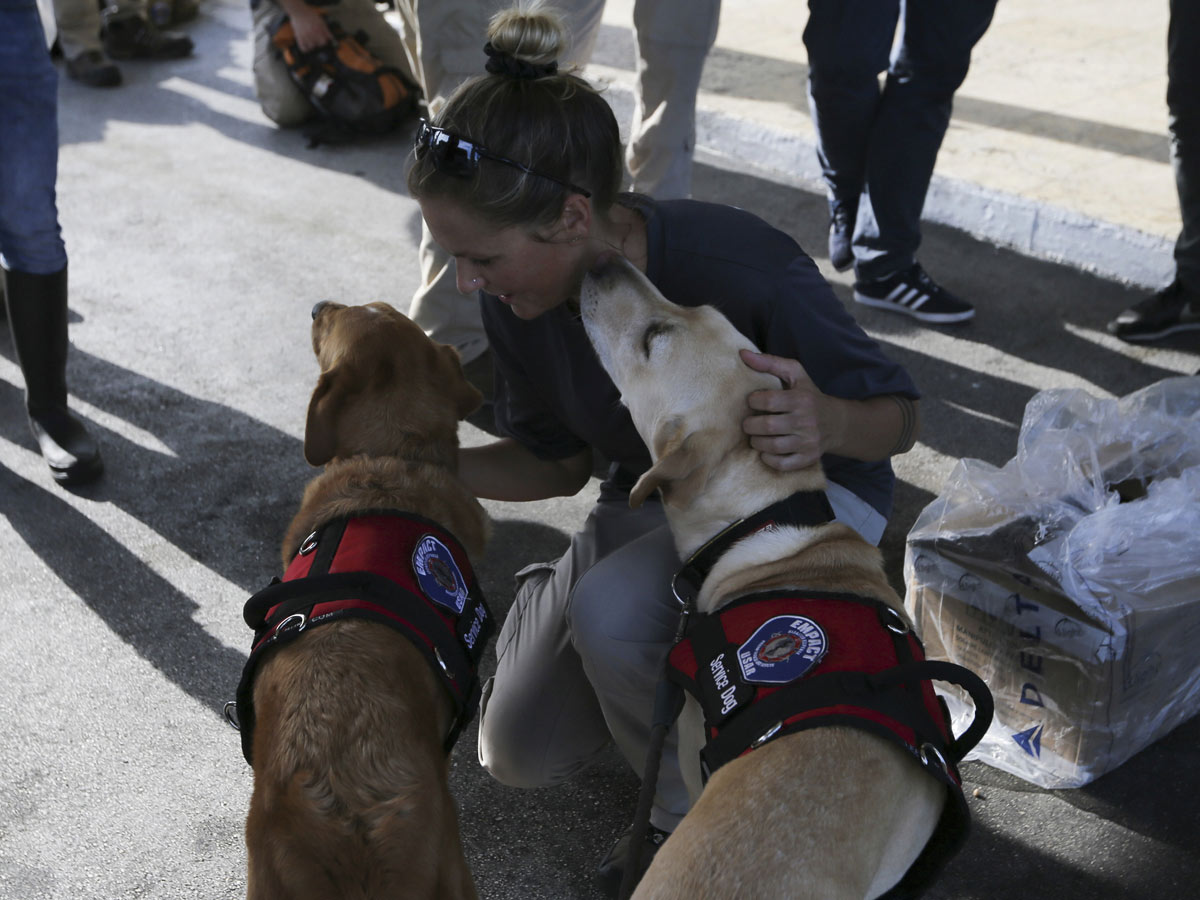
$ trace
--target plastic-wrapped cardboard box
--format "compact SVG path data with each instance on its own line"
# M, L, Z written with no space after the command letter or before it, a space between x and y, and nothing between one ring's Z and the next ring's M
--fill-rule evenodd
M993 726L971 756L1045 787L1078 787L1109 771L1200 710L1200 378L1174 378L1118 400L1099 400L1081 391L1044 391L1027 406L1015 457L1000 470L974 459L959 462L940 496L922 512L909 535L905 562L906 602L932 658L948 659L972 669L988 683L997 702ZM946 689L957 731L966 725L970 702Z

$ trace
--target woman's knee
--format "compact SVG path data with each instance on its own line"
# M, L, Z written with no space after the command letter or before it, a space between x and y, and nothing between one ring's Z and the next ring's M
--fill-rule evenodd
M655 532L619 551L595 566L579 580L572 594L568 617L571 640L598 691L635 689L656 678L662 658L675 634L680 609L671 592L670 584L677 565L673 543L664 526L661 533Z
M491 696L494 683L494 677L485 684L480 704L480 715L478 739L478 755L481 766L496 780L510 787L526 788L543 786L545 774L531 753L520 752L524 742L519 720L502 704L491 705Z
M552 786L568 779L594 759L608 744L609 736L593 697L561 698L558 704L546 703L546 697L557 693L553 685L541 685L536 697L515 697L502 686L497 692L494 677L484 687L480 707L478 751L480 765L497 781L510 787L531 788Z

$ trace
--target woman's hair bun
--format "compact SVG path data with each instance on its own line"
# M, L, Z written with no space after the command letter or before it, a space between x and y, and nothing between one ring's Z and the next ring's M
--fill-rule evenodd
M535 0L530 2L521 3L495 14L489 24L488 41L484 49L488 57L486 67L488 72L518 78L537 78L555 74L558 68L558 59L566 48L568 37L561 13Z

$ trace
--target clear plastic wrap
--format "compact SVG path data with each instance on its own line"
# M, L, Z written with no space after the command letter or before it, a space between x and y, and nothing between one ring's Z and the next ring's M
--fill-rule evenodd
M1097 778L1200 711L1200 377L1166 379L1120 399L1098 399L1080 390L1044 390L1027 404L1015 456L1001 468L966 458L954 467L940 496L920 514L908 537L905 559L906 603L924 639L928 656L961 663L984 677L996 698L996 718L972 756L1045 788L1077 787ZM958 732L969 722L971 701L949 689L945 694Z

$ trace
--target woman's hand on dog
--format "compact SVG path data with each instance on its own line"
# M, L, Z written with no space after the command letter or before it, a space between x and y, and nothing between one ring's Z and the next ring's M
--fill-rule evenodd
M783 471L799 469L817 463L827 448L823 439L834 423L828 419L836 413L828 397L818 390L799 362L790 359L742 350L741 359L752 369L777 376L783 383L782 389L753 391L747 399L753 414L744 420L743 429L751 438L751 445L761 452L762 458L768 465Z
M753 413L743 421L743 429L767 465L782 471L800 469L818 462L823 454L832 453L864 461L880 460L911 448L919 425L918 401L896 395L884 395L863 400L847 400L826 395L815 386L800 363L794 360L741 349L740 354L744 363L754 370L774 375L782 381L782 388L754 391L746 399Z

